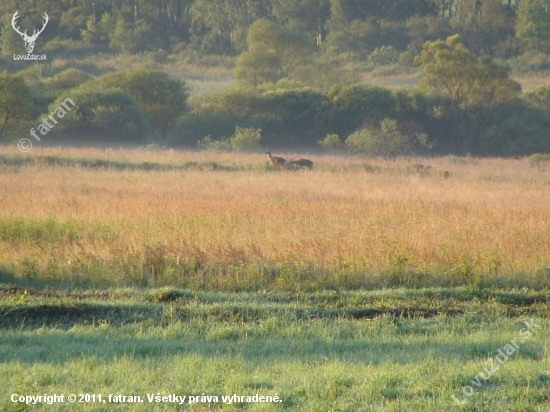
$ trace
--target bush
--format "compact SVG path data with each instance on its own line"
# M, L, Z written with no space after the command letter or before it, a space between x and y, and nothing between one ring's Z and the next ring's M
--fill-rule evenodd
M134 143L142 143L147 136L150 129L144 113L138 106L135 100L127 94L119 90L99 90L73 89L69 96L63 96L59 98L50 105L49 112L54 112L61 104L66 97L70 97L76 104L62 119L54 130L67 137L74 138L92 138L115 142Z
M399 129L396 121L388 118L381 121L380 129L370 128L365 128L357 131L348 137L345 142L347 147L354 152L371 156L377 156L394 159L398 156L409 154L411 150L411 145L409 137L402 133Z
M259 141L261 138L261 129L248 128L244 128L237 126L234 135L230 139L231 144L233 151L238 152L257 152L261 150L261 146L259 145Z
M369 56L367 60L370 64L374 66L378 66L391 65L399 61L399 53L394 47L390 45L391 46L383 46L374 50Z
M329 133L337 133L340 135L347 135L360 128L363 123L367 122L376 123L380 122L384 118L389 117L394 118L396 113L396 102L390 90L377 87L366 87L358 85L335 89L331 89L327 96L330 100L330 104L325 105L329 112L321 114Z
M44 84L47 89L54 90L64 90L76 87L92 79L92 76L85 72L74 68L71 68L58 74L51 78L44 80Z
M527 101L533 105L550 113L550 87L541 86L534 88L530 89L524 93L523 98Z
M93 88L109 89L116 88L120 89L133 97L141 109L147 114L147 118L153 130L165 136L174 128L179 118L187 109L188 89L184 81L169 78L169 74L161 71L139 69L141 70L128 70L120 72L109 73L99 78L94 84Z
M237 126L248 127L257 127L261 124L258 119L216 112L192 112L183 116L179 121L168 139L175 144L189 146L195 146L198 140L206 136L210 136L213 141L226 139L233 134Z
M198 141L197 145L201 148L208 151L223 152L229 152L233 149L231 143L228 139L218 140L212 140L210 135L209 135Z
M336 134L329 134L322 140L317 143L324 149L328 151L337 151L337 150L342 148L342 143L339 136Z
M550 57L548 54L540 53L536 53L528 52L514 59L512 59L507 62L513 72L530 72L532 71L537 72L541 71L550 70Z
M550 153L540 154L542 153L536 153L526 158L528 159L526 160L532 165L530 166L538 167L547 165L550 161Z

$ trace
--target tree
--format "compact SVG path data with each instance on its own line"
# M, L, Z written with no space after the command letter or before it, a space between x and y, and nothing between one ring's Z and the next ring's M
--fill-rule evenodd
M546 0L522 0L518 7L517 36L525 41L528 49L539 52L550 52L550 3Z
M550 114L550 87L544 86L539 86L529 90L524 93L523 98L534 106L544 110Z
M509 45L515 34L514 17L507 9L501 0L469 0L458 3L455 12L455 16L453 24L461 35L465 43L470 51L477 55L487 55L506 54L511 52Z
M74 107L64 115L62 121L56 126L55 131L72 138L106 138L111 141L129 143L141 143L148 134L149 128L146 117L133 98L120 90L103 90L91 89L84 86L72 90L70 96L75 103ZM55 111L62 103L65 96L61 96L49 106L49 113Z
M255 88L260 84L268 82L275 83L279 77L277 68L280 63L279 57L273 52L261 47L253 47L248 51L242 53L238 58L236 63L235 76L238 79L246 83L251 85Z
M164 136L174 127L178 119L187 109L188 90L185 82L175 79L171 79L167 73L161 71L141 70L128 70L120 72L109 73L103 76L93 83L91 87L98 87L106 89L117 88L127 93L135 99L139 106L147 115L148 121L153 129Z
M308 64L311 58L312 52L306 37L298 33L285 29L281 26L266 19L260 19L250 26L247 37L248 52L243 53L238 60L235 74L237 78L250 82L251 78L255 87L258 79L273 82L285 77L289 77L298 67Z
M191 8L192 21L191 36L194 47L203 51L234 54L244 50L246 45L245 38L250 25L255 21L261 18L271 17L271 6L272 0L195 0Z
M521 91L520 85L509 78L509 70L494 63L488 58L476 58L460 43L459 36L455 35L444 41L427 42L424 46L421 56L415 57L415 63L422 65L424 76L421 82L422 87L443 97L449 104L450 116L454 118L455 128L462 143L462 149L465 154L470 152L472 142L481 134L485 127L490 113L490 109L499 104L509 102L519 95Z
M18 126L30 118L30 105L32 101L30 92L25 83L22 77L9 74L5 72L0 75L0 138L10 129Z
M281 24L293 30L307 33L310 38L315 40L317 47L321 46L324 40L326 33L325 24L330 16L330 0L277 0L273 6L273 13Z

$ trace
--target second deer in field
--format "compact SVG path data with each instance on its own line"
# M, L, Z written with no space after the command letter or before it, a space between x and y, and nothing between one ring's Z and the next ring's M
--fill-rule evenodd
M264 153L267 154L272 164L276 166L281 166L281 167L285 165L286 161L285 159L281 157L277 157L271 156L271 152L268 150Z
M303 167L307 168L311 170L313 167L313 163L311 160L305 159L300 159L298 160L291 160L288 164L289 167L298 167L303 168Z

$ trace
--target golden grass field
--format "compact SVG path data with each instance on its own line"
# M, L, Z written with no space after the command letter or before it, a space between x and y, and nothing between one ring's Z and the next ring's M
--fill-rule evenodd
M33 148L30 154L23 155L14 147L1 147L0 152L0 261L4 271L17 278L38 277L53 283L91 279L118 286L131 284L196 286L211 289L294 289L453 286L478 283L490 286L549 287L550 278L550 169L532 167L526 159L483 159L448 157L433 159L402 159L395 162L354 157L309 156L315 163L315 170L276 170L268 164L267 156L259 154L230 154L203 152L50 148ZM102 159L107 167L61 165L50 159ZM164 170L119 169L107 166L111 161L120 164L157 164L174 167ZM427 171L418 171L417 163L432 167ZM442 170L451 173L449 179L441 179ZM299 155L272 153L290 158Z

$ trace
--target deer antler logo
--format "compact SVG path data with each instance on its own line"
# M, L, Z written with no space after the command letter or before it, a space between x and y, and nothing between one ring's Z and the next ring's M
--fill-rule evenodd
M36 39L46 26L49 20L48 14L44 13L45 20L41 29L39 30L34 30L33 35L29 37L26 32L20 32L18 25L16 28L16 20L19 18L17 10L11 21L12 26L17 33L21 35L22 38L25 42L25 46L28 54L32 53L34 48Z

